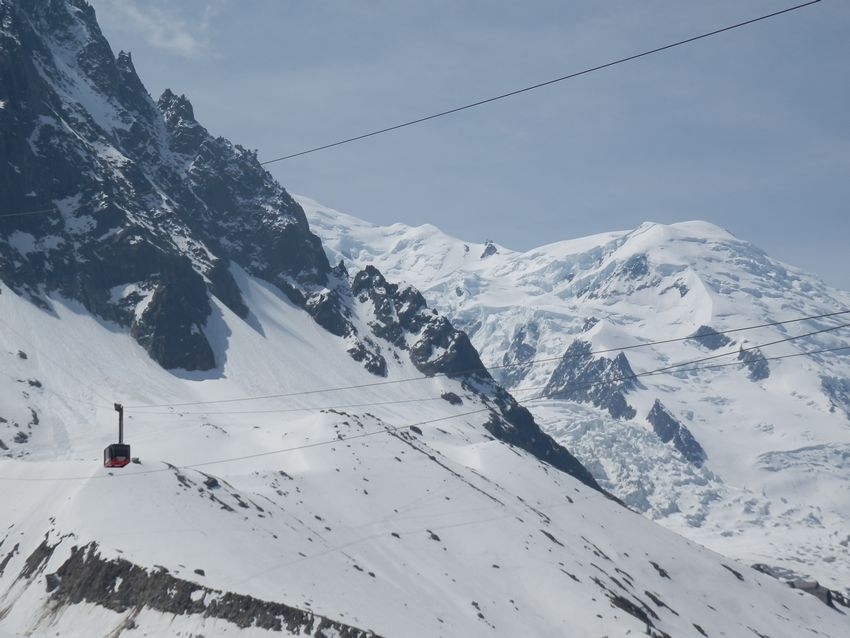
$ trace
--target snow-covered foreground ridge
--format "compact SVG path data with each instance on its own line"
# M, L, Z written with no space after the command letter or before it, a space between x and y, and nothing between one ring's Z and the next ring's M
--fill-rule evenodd
M809 316L850 309L850 294L828 287L816 278L775 260L751 244L709 223L645 224L636 229L559 242L525 252L458 240L431 226L378 226L298 197L333 263L374 263L391 278L418 286L430 303L468 333L487 365L519 364L544 358L541 364L494 369L494 376L526 403L546 430L576 454L602 485L636 509L695 540L752 564L760 563L814 577L841 589L850 584L850 350L768 362L766 358L850 345L850 328L746 352L746 361L738 357L738 350L847 323L848 315L660 345L584 357L581 349L598 351ZM583 384L729 352L713 364L741 363L708 370L660 375L586 391L570 390ZM534 402L544 389L549 398Z
M250 327L225 307L205 329L217 348L226 346L227 360L220 372L202 381L165 372L124 332L92 318L77 305L54 298L54 317L3 288L0 297L4 364L3 405L32 410L26 452L0 461L3 504L0 508L0 630L15 634L78 636L135 635L292 635L479 636L588 636L642 634L649 623L655 636L748 635L847 635L847 617L806 594L674 535L525 452L494 439L482 425L485 416L461 416L482 402L459 381L442 378L282 400L128 410L127 435L142 463L111 472L99 467L101 447L115 436L112 399L128 404L196 402L354 384L374 379L345 353L340 342L264 282L236 277L256 323ZM435 397L454 391L462 406L442 400L279 413L264 411ZM389 379L417 376L417 370L405 362L394 364ZM349 440L345 438L413 423L422 424Z

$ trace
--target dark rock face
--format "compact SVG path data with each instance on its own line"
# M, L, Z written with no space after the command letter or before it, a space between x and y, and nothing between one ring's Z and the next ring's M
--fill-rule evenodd
M387 366L386 359L380 354L369 349L362 341L358 341L346 351L355 361L362 362L367 371L378 376L387 377Z
M525 378L530 370L530 365L523 365L533 360L536 355L536 344L539 337L537 325L533 322L518 329L502 359L502 364L509 367L503 368L499 374L500 381L509 386L517 385Z
M380 272L373 266L369 265L355 275L351 288L352 294L358 297L362 303L370 300L375 319L369 324L376 337L383 338L401 349L406 347L404 336L405 332L418 332L434 315L433 311L423 313L427 308L424 298L416 289L410 286L400 289L398 285L388 283Z
M13 290L50 312L52 292L80 301L92 313L123 325L157 362L168 369L209 370L218 365L204 330L216 299L244 319L249 313L230 268L237 267L276 286L329 332L345 340L349 355L379 377L388 374L385 354L406 351L422 374L442 374L463 379L471 390L501 405L491 431L597 488L591 477L570 454L541 432L529 414L493 382L466 335L428 307L417 289L389 284L373 266L350 277L343 267L331 268L318 238L310 232L304 211L258 162L255 152L211 135L196 119L190 100L167 89L155 103L136 74L130 54L113 55L86 0L0 0L0 159L0 211L48 210L46 214L0 218L0 278ZM371 334L358 334L357 319L365 315ZM496 246L488 242L484 257L496 252Z
M721 334L717 334L716 330L706 325L701 325L689 339L710 350L717 350L732 343L731 339L725 335Z
M637 254L628 258L622 265L620 271L621 276L628 279L639 279L644 277L649 274L649 265L647 256L644 254Z
M456 394L452 392L445 392L441 394L441 398L446 401L452 405L462 405L463 403L462 399Z
M189 100L168 90L154 103L137 76L129 53L114 55L98 27L92 7L82 0L0 1L0 101L0 210L14 212L46 209L47 213L0 218L0 277L11 289L49 311L51 292L81 301L90 312L124 325L163 367L202 370L215 367L214 356L204 333L212 295L244 319L248 311L229 269L233 261L252 274L276 284L302 307L325 286L330 269L318 238L310 232L302 209L259 164L255 154L222 138L214 138L196 120Z
M584 320L581 331L585 332L591 329L599 323L599 319L595 317L589 317Z
M412 346L410 352L411 359L418 369L425 374L445 374L451 377L480 376L485 374L489 377L477 352L465 333L454 329L449 320L441 316L437 316L422 329L419 339Z
M657 398L648 415L647 419L660 439L666 443L672 441L676 449L681 453L683 457L695 466L700 467L706 459L705 451L687 428L672 415Z
M412 361L423 374L444 374L455 377L478 374L487 374L477 352L465 333L455 329L449 320L428 308L423 296L412 286L400 287L387 281L374 266L369 265L355 275L351 287L351 292L359 302L369 308L374 318L368 325L375 337L385 340L400 350L407 350Z
M603 357L593 358L590 342L575 339L569 347L551 376L544 391L545 396L588 403L600 408L607 409L613 418L622 419L633 419L636 412L626 401L624 394L638 387L638 383L625 354L620 353L613 359Z
M524 407L518 404L505 390L498 388L495 393L495 402L501 413L492 412L485 426L490 433L498 439L525 450L554 467L572 476L588 486L601 492L610 498L614 498L600 487L589 471L566 449L539 428L530 412Z
M743 362L745 366L749 371L748 378L752 381L758 381L766 379L770 377L770 371L768 362L758 348L746 349L748 350L740 349L737 359Z
M603 492L588 470L564 448L541 430L528 410L518 404L509 393L497 385L481 361L478 353L465 333L454 328L449 320L429 309L422 295L413 287L402 288L388 282L375 267L368 266L354 276L351 291L359 302L372 309L375 319L370 325L375 336L388 340L400 350L407 350L411 360L420 372L426 375L442 375L463 380L464 388L495 405L484 427L496 438L524 450L556 468L573 476L590 487ZM441 396L452 405L461 404L461 398L451 392Z
M840 409L846 414L848 419L850 419L850 379L835 377L828 377L826 376L821 378L821 387L823 391L830 400L831 410Z
M162 273L162 278L154 289L147 306L132 326L130 334L166 369L184 367L186 362L192 362L194 369L211 369L216 365L213 352L202 332L202 328L210 311L209 301L204 281L192 268L188 259L175 262L174 268Z
M253 627L319 637L332 635L347 638L378 638L373 632L360 629L281 603L263 601L249 596L211 589L173 576L163 569L147 570L121 558L108 560L101 557L96 542L82 547L72 547L69 558L54 572L46 575L51 604L56 609L86 602L120 613L130 612L134 615L144 608L172 615L194 615L225 620L243 629ZM56 548L45 542L28 558L24 577L29 577L41 570Z
M488 240L485 243L485 247L481 255L480 254L480 259L484 259L494 254L498 254L498 249L492 241Z

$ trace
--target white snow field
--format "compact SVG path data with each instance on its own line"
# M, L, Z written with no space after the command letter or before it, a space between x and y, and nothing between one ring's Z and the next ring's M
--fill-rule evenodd
M247 323L220 306L206 329L224 365L214 372L196 374L163 371L124 331L91 317L75 305L53 297L51 315L5 288L0 289L0 336L3 440L16 430L30 439L0 459L0 633L37 636L359 635L350 626L388 636L620 636L650 633L657 636L847 636L847 616L816 599L672 533L523 452L493 439L482 426L486 413L465 415L481 406L457 381L439 378L263 400L140 408L149 404L217 401L375 382L376 378L347 356L344 341L326 332L273 288L238 271L236 276L252 314ZM141 462L116 471L101 468L101 449L116 438L115 400L126 405L126 437ZM308 611L306 625L266 622L246 602L272 601ZM421 376L405 359L390 363L389 381ZM448 389L464 398L463 406L433 399ZM414 400L408 403L323 409L317 407ZM321 629L319 616L342 624Z
M294 201L260 166L255 153L205 131L186 98L167 89L154 103L125 52L113 55L86 0L0 1L0 77L12 93L2 110L4 199L17 203L2 222L0 305L0 636L110 637L163 636L477 637L848 637L850 611L841 598L835 607L748 566L756 561L847 584L847 459L850 397L846 363L837 355L766 362L753 354L747 368L644 378L618 405L635 417L619 419L600 402L531 402L540 420L627 504L740 561L675 534L524 450L584 476L484 375L422 377L422 371L479 361L464 337L423 307L418 293L386 284L377 272L331 271ZM551 380L558 359L578 335L598 349L691 333L703 324L723 328L836 310L850 300L713 227L701 224L644 227L516 254L494 245L466 245L431 228L379 228L305 202L330 255L357 265L376 264L393 281L410 281L470 333L487 360L529 364L494 371L521 398L533 399ZM707 354L705 346L690 342L627 352L636 371ZM126 409L126 439L138 461L118 470L102 467L102 450L117 438L115 402ZM833 319L735 335L730 350L835 323ZM767 355L847 344L837 332L764 350ZM659 438L665 427L677 432L667 445ZM28 213L30 194L46 208ZM527 362L539 356L554 358L542 367Z
M645 223L636 229L553 243L527 252L455 239L430 226L376 226L299 196L313 229L322 239L330 259L354 266L373 262L389 279L415 284L430 303L468 333L487 365L549 358L541 364L492 370L495 377L530 408L543 428L577 455L601 484L633 508L700 543L750 564L764 563L850 591L850 350L767 362L770 376L753 381L742 364L640 378L641 386L624 396L637 413L633 419L614 419L608 411L587 403L539 397L568 346L578 338L601 350L688 336L704 325L718 331L850 309L850 295L771 258L756 247L705 221L668 225ZM624 351L634 373L728 352L712 364L734 364L739 349L849 323L850 314L729 334L730 342L713 350L700 341L683 341ZM705 451L705 464L697 466L656 435L646 418L656 398L690 431ZM850 327L761 349L766 358L850 345Z

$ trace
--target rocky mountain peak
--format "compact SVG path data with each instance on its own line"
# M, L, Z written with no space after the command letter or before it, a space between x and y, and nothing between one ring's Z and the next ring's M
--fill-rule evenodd
M117 69L124 82L131 83L134 88L141 89L143 93L147 93L143 86L134 66L131 53L123 50L118 52L115 63Z
M171 128L182 124L197 124L194 114L193 106L187 97L183 94L177 95L171 89L166 88L158 100L157 104L164 117L165 121Z
M167 89L154 105L137 76L128 52L113 56L86 3L57 1L8 6L22 27L19 47L0 60L0 86L18 87L32 99L9 96L15 107L0 112L10 161L0 168L0 202L13 211L42 206L45 215L0 218L0 278L11 290L47 311L69 299L80 302L90 313L121 325L154 360L177 376L184 371L222 372L228 346L207 335L212 321L220 321L219 301L252 329L258 329L237 279L255 278L275 287L343 344L348 355L376 376L388 376L391 360L400 363L405 355L420 372L460 378L474 396L496 398L487 427L497 436L598 488L583 466L539 430L530 415L490 379L467 335L428 307L423 296L412 286L390 284L376 267L366 267L350 280L345 268L332 269L319 239L310 231L304 211L261 165L255 153L222 138L214 138L197 121L188 97ZM39 11L51 11L50 35L27 27ZM53 33L67 33L74 46L56 43Z

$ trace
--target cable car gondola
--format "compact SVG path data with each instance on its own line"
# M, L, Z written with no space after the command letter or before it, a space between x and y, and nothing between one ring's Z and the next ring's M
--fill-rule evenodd
M118 443L112 444L104 449L104 467L113 468L120 468L128 465L131 461L131 456L130 445L123 442L123 405L115 402L114 407L118 413L119 423L119 432Z

